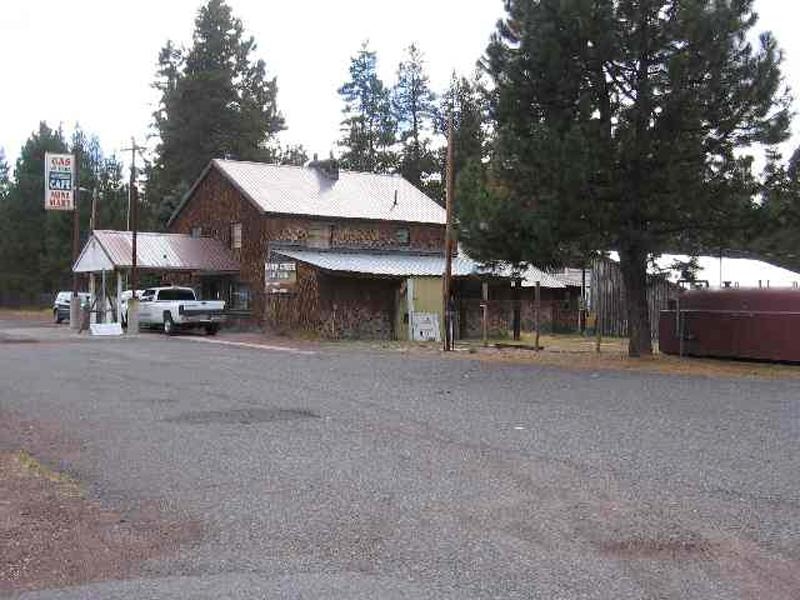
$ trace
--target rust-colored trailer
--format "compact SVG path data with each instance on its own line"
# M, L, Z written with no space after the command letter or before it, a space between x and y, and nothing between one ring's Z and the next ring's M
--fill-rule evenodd
M661 312L659 324L659 348L664 353L697 356L721 357L794 362L800 362L800 289L740 289L693 290L682 293L672 309ZM676 311L680 311L680 321L676 323Z

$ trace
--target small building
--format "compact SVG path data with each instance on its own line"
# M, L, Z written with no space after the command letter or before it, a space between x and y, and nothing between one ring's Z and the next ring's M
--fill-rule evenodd
M194 238L190 235L148 232L138 232L137 237L137 268L141 278L148 278L174 283L188 280L198 282L202 286L206 282L234 276L239 270L238 262L221 242L212 238ZM132 268L133 239L131 231L94 230L73 266L73 272L89 275L89 291L92 298L92 305L103 307L110 305L115 319L119 318L123 284L128 277ZM111 320L112 314L101 318L106 321Z

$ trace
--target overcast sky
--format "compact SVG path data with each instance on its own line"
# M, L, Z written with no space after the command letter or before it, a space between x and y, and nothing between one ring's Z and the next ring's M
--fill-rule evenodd
M0 0L0 51L3 83L0 101L0 142L12 166L22 145L41 119L70 131L77 121L88 132L97 134L107 154L120 150L134 134L140 142L151 132L149 127L157 96L151 87L158 53L168 38L188 46L200 0L140 0L122 3L117 0L74 0L68 3L51 0ZM278 103L289 129L280 135L282 143L301 143L311 152L327 156L339 136L342 104L336 90L348 77L349 60L366 38L377 52L381 77L390 85L406 47L413 41L424 51L433 88L440 90L446 86L451 73L470 75L504 9L502 0L409 0L389 2L373 0L227 0L258 44L257 56L266 60L268 72L278 80ZM772 30L786 53L785 76L800 101L800 38L794 30L800 18L800 3L793 0L755 0L761 18L758 28ZM793 147L800 144L800 116L795 121Z

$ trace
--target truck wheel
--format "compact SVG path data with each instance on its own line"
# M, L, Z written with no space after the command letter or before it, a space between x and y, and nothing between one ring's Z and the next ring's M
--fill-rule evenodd
M169 336L174 335L176 328L171 316L170 313L164 313L164 333Z
M210 336L216 335L219 329L219 325L215 323L210 324L206 325L205 330L206 330L206 334Z

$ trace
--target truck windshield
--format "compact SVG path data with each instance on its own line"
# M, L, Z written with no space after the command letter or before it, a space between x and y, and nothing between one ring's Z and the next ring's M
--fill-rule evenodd
M192 289L169 289L165 290L159 290L158 300L168 300L191 301L195 300L195 295Z

